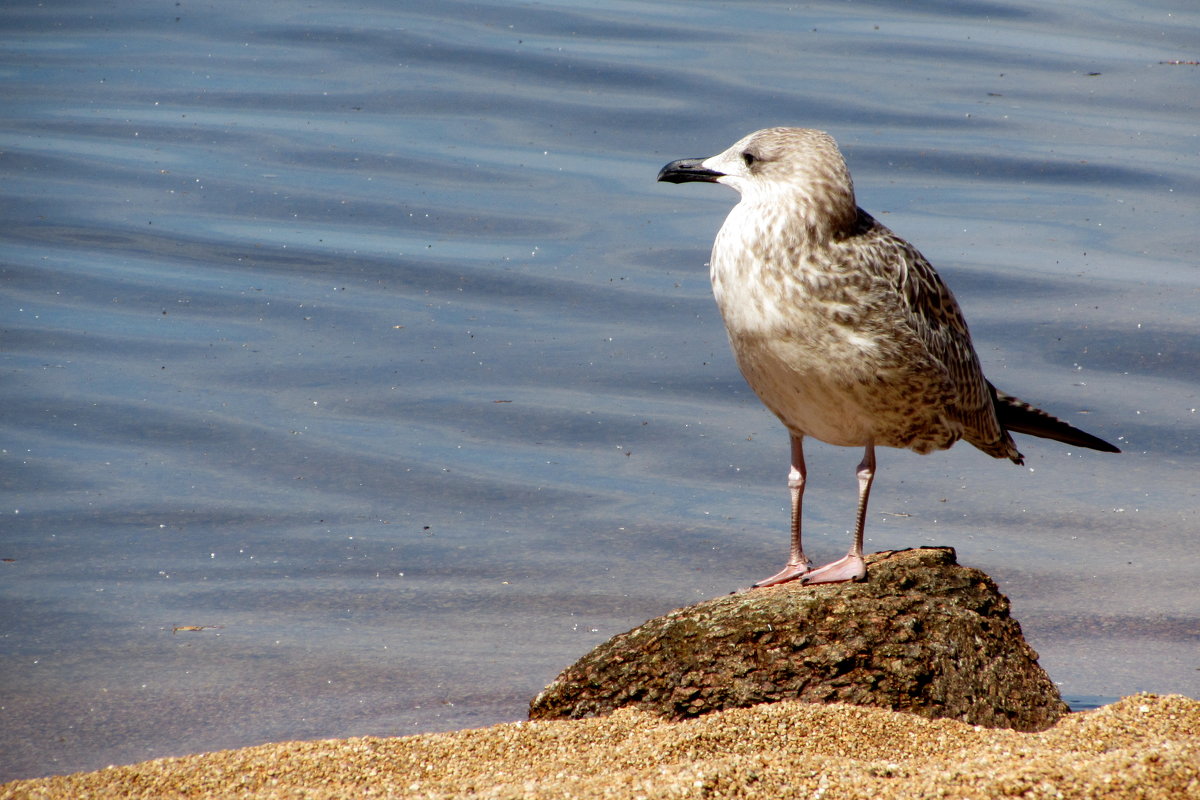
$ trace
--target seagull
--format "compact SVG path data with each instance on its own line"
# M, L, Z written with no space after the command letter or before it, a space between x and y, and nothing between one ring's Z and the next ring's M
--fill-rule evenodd
M741 194L715 238L711 258L711 284L739 369L764 404L790 432L791 551L786 567L750 588L771 586L795 580L810 584L864 580L863 535L869 494L876 471L876 445L909 449L921 454L950 447L961 438L991 456L1024 463L1010 433L1018 432L1105 452L1120 452L1118 448L994 387L983 375L964 317L950 289L919 251L856 205L851 175L834 139L823 131L777 126L751 133L717 156L676 160L662 167L657 181L723 183ZM802 441L809 436L833 445L864 448L857 470L858 500L852 546L845 557L814 570L801 545L801 512L806 476Z

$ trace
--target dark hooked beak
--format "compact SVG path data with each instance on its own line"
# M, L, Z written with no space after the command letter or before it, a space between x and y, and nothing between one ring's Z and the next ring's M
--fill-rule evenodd
M678 184L688 182L715 182L718 178L723 177L724 173L702 167L703 157L677 160L667 164L660 171L657 178L658 182L669 182Z

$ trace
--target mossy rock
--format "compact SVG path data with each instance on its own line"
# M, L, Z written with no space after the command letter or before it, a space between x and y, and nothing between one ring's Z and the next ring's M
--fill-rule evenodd
M677 610L609 640L571 666L531 702L530 719L578 718L603 715L629 705L679 721L716 710L784 700L865 705L909 712L931 718L946 717L984 726L1036 731L1049 727L1069 710L1009 613L1010 604L984 572L958 565L952 548L924 548L870 554L866 582L807 586L796 583L732 594Z

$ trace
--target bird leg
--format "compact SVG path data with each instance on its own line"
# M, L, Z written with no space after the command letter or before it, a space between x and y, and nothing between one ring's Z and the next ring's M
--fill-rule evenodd
M756 583L750 588L755 588L775 585L797 579L807 574L812 564L803 552L801 541L801 518L802 500L806 477L806 470L803 453L803 437L793 434L791 438L791 467L788 478L788 485L791 497L791 517L790 521L791 547L789 560L784 569L769 578Z
M805 585L823 583L864 580L866 576L866 568L862 552L865 521L868 500L876 466L873 442L869 442L866 446L863 458L858 467L857 474L859 485L859 491L854 539L849 552L841 559L804 575L801 580Z

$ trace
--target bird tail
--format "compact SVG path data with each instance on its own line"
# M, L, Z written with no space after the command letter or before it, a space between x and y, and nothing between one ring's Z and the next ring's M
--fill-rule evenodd
M1009 431L1022 433L1099 451L1115 453L1121 452L1117 447L1097 437L1079 429L1025 402L997 390L992 386L997 416L1002 426Z

